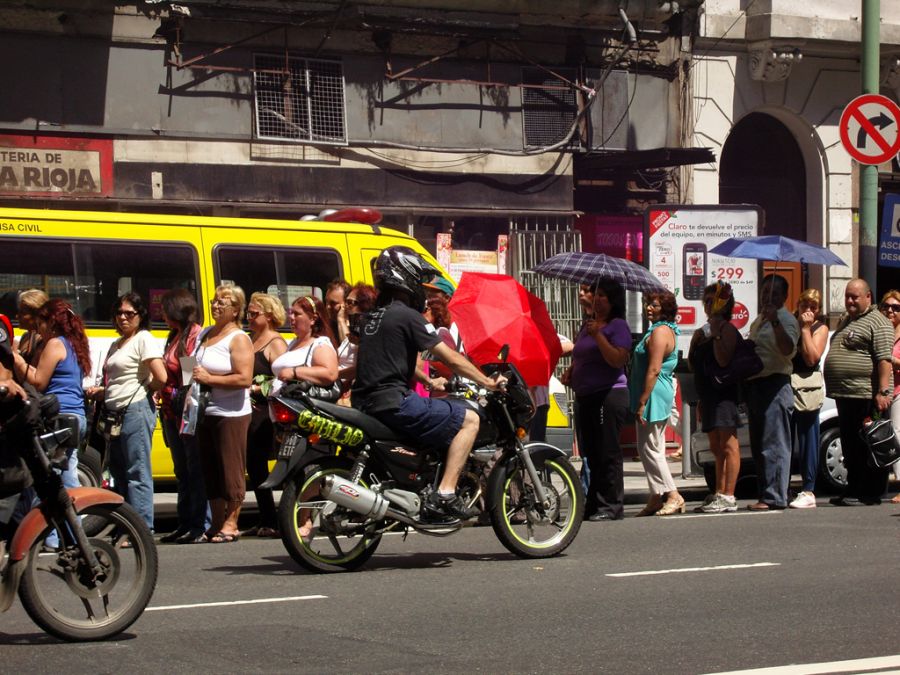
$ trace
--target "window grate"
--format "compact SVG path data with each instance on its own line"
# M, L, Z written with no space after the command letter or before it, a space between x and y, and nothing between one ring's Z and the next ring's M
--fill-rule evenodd
M522 75L523 83L531 86L522 88L523 114L523 127L525 147L530 148L549 146L562 141L569 132L576 118L578 110L575 90L564 81L551 75L547 71L536 68L523 68ZM573 82L576 78L576 72L572 69L558 69L559 74ZM579 144L579 138L576 133L568 146L576 148Z
M256 54L254 58L254 74L257 139L291 140L335 144L347 143L345 115L344 82L341 62L313 59L289 58L285 73L285 58L275 55Z

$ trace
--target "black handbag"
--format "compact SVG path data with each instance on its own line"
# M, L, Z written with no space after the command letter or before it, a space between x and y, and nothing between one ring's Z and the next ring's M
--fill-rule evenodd
M720 366L710 350L710 357L704 365L705 371L714 387L721 388L729 387L743 382L747 379L763 371L764 366L762 361L755 351L755 343L751 340L741 338L737 341L731 361L724 366Z
M868 450L868 464L875 468L886 468L900 460L900 448L897 444L891 419L879 418L865 423L860 431L860 435Z

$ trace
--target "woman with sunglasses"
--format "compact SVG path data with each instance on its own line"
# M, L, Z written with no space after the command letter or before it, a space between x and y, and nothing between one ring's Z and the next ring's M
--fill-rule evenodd
M242 534L246 535L271 538L279 536L277 525L277 514L272 490L258 487L268 478L268 462L273 449L274 431L272 423L269 418L265 382L273 378L272 363L287 350L287 344L277 329L284 324L286 316L284 307L279 298L265 293L257 292L251 296L247 312L247 321L253 348L253 383L250 388L251 420L248 432L246 465L250 488L254 491L259 513L259 522Z
M359 338L358 331L360 318L375 307L378 293L373 286L360 282L349 289L339 317L339 327L341 331L341 342L338 348L339 376L341 380L343 394L339 404L350 406L350 390L356 374L356 357L358 349Z
M894 339L892 351L892 362L894 381L894 393L890 411L891 419L895 434L900 442L900 291L892 289L886 292L883 297L880 305L881 311L892 323L894 330ZM893 464L892 471L895 479L900 481L900 462ZM900 504L900 492L892 498L891 503Z
M800 325L800 336L796 353L793 359L793 380L808 383L816 380L824 385L820 369L820 362L827 343L828 331L824 316L820 314L821 294L817 289L805 289L799 297L796 317ZM792 416L792 431L798 447L802 479L802 490L789 505L790 508L816 508L814 491L818 470L820 434L819 429L819 410L798 410L796 404Z
M139 512L152 532L153 528L153 485L150 461L153 431L156 424L156 407L151 393L160 390L166 385L167 375L164 363L162 347L149 331L149 313L140 295L132 291L120 296L113 309L113 325L121 337L111 345L103 370L104 386L90 388L87 392L90 397L103 401L104 407L110 412L124 412L120 435L110 438L108 450L109 469L114 481L114 490Z

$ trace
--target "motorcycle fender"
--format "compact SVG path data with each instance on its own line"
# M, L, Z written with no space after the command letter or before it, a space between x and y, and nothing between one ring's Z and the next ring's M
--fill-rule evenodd
M526 443L525 448L531 457L533 462L537 465L549 458L560 458L567 459L567 455L561 449L547 443L540 442ZM497 464L503 465L516 458L516 453L514 449L506 449Z
M548 459L563 459L568 460L567 455L561 449L549 444L541 442L527 443L524 447L531 457L534 464L539 467ZM498 460L495 466L505 466L517 459L515 449L505 449L502 455ZM489 485L488 494L494 494L494 488L493 481L502 480L501 471L492 470L488 479Z
M43 512L38 508L33 508L23 519L14 534L10 549L10 561L14 562L22 560L48 524ZM87 508L101 504L116 505L124 503L124 497L105 489L89 487L79 487L77 488L68 488L67 491L72 499L76 513L80 513Z

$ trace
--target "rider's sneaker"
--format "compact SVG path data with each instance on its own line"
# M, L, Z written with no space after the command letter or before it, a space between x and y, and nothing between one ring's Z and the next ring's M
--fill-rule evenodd
M455 495L445 497L437 492L432 492L426 499L423 505L423 516L430 522L444 522L458 520L466 520L479 514L479 510L475 508L469 508L459 496Z

